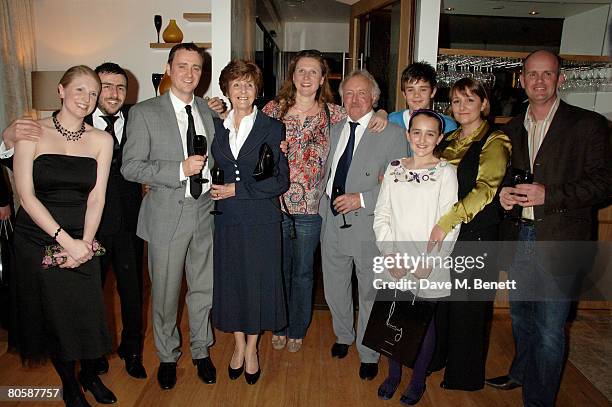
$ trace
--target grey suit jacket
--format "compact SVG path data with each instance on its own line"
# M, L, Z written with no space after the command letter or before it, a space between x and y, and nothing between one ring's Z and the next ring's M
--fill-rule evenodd
M123 160L121 172L127 180L149 185L150 189L143 199L138 218L137 235L145 240L162 244L169 243L177 228L185 197L187 181L179 181L180 163L185 159L178 125L169 92L161 96L144 101L132 107L127 124L129 136L123 150ZM208 146L212 145L214 134L214 126L211 111L203 99L195 96L195 102L205 128ZM212 155L208 155L208 167L213 168ZM199 197L198 202L203 203L206 198L204 194Z
M390 122L383 132L375 134L366 129L354 153L348 174L345 189L347 193L359 193L363 195L365 207L346 214L346 221L353 226L347 229L339 229L340 237L339 246L341 251L347 255L356 256L362 252L362 242L375 242L376 238L373 229L374 211L380 188L379 177L382 177L390 161L405 156L408 147L404 130ZM342 216L334 217L330 209L329 198L325 194L320 202L319 212L323 219L322 239L325 238L325 227L331 227L338 228L342 223ZM325 185L332 176L331 172L332 161L338 145L339 138L346 121L344 120L331 127L330 153L325 168Z

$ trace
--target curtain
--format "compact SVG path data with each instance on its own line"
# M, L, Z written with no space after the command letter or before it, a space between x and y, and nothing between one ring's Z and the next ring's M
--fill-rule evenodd
M3 46L0 50L0 130L6 128L11 121L25 114L31 114L31 83L30 74L36 67L34 31L33 0L0 0L0 42Z

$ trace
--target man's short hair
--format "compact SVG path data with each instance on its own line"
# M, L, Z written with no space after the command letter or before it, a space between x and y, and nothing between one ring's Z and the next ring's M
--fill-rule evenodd
M117 64L112 62L105 62L95 68L95 72L98 74L104 73L109 74L116 74L123 75L126 80L126 84L128 80L128 77L126 71Z
M524 59L522 65L522 70L523 74L525 71L525 67L526 63L530 57L537 53L546 53L552 56L556 59L558 64L557 67L557 75L559 75L563 61L563 59L556 53L549 50L543 49L539 49L529 53Z
M169 54L167 63L171 66L175 55L177 51L182 50L197 52L201 58L203 63L205 59L205 49L198 47L194 42L187 43L180 43L173 46Z
M354 70L345 76L339 86L339 93L342 98L343 96L343 87L346 82L352 78L356 76L361 76L367 79L372 85L372 95L374 100L373 107L376 107L381 93L379 86L377 82L373 76L366 70L360 69L356 69L358 70Z
M402 92L405 90L405 85L417 82L417 81L422 80L429 83L433 90L436 86L437 82L436 77L436 71L433 66L428 63L429 62L422 61L416 62L409 65L403 70L401 77L401 84L400 84Z

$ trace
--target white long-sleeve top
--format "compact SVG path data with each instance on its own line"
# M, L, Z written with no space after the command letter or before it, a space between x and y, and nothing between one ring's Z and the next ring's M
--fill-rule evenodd
M458 183L455 167L442 159L434 168L413 170L404 167L401 160L394 160L387 168L382 183L376 206L373 226L377 241L377 245L382 255L399 254L416 257L427 255L427 244L432 229L442 215L446 213L458 201ZM459 224L446 236L439 252L435 249L431 255L444 259L451 254L460 229ZM426 279L432 282L450 282L450 268L443 265L438 262ZM418 290L418 296L425 298L438 298L450 295L450 288L427 288ZM418 280L409 272L404 278ZM394 279L386 271L383 278ZM416 289L410 291L417 293Z

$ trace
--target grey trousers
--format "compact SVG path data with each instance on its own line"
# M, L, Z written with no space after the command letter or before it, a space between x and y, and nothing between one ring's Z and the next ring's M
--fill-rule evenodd
M148 243L148 261L149 273L152 284L152 319L155 344L160 362L177 362L181 354L181 341L180 330L177 326L177 310L183 274L185 272L188 289L185 299L189 318L190 338L190 348L192 359L200 359L208 356L208 347L213 343L213 335L209 316L212 305L213 275L213 216L208 214L214 205L207 194L197 200L185 199L183 207L176 210L182 210L177 229L169 244Z
M351 344L356 340L356 345L362 363L377 363L380 355L376 352L362 345L362 341L375 297L375 291L372 284L373 278L372 259L367 256L352 256L341 253L339 246L339 229L330 210L323 226L321 245L322 266L325 298L331 312L334 332L337 338L337 342L343 344ZM356 336L354 326L354 312L352 296L352 284L351 280L353 263L355 266L358 283L359 307Z

